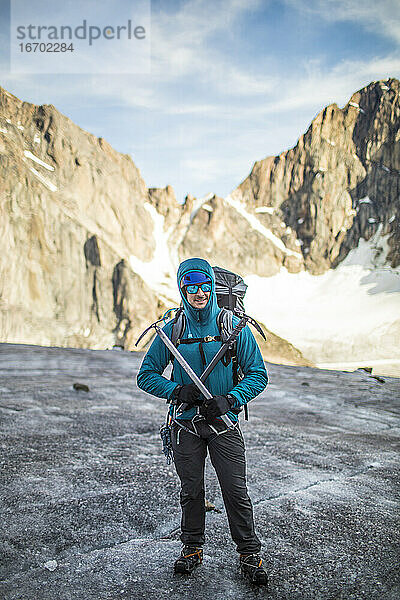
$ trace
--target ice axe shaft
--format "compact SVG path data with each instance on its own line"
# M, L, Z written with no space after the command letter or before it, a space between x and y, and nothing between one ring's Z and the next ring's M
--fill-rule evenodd
M243 317L228 338L215 355L200 377L200 379L203 383L206 380L217 364L226 353L231 345L235 340L238 336L241 330L246 326L247 322L247 318Z
M159 336L171 353L179 363L196 386L207 400L211 399L213 397L206 387L181 354L180 353L169 338L165 333L158 325L154 325L155 330ZM224 422L229 428L233 428L234 426L227 415L221 415L221 417Z

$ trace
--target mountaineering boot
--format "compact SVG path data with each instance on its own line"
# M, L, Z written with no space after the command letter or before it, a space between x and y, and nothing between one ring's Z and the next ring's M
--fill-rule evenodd
M242 575L247 578L253 583L257 585L267 585L268 581L267 574L262 564L262 557L258 554L252 554L248 555L244 554L240 554L240 568Z
M201 563L203 559L203 549L200 547L188 546L186 545L182 548L180 557L175 561L174 568L174 573L183 573L187 574L191 573L196 565Z

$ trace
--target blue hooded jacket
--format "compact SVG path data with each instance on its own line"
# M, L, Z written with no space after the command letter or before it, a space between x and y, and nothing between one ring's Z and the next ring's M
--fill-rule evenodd
M177 275L177 281L186 317L186 328L181 338L203 338L207 336L220 336L216 319L219 309L217 302L214 273L208 262L200 258L191 258L181 263ZM236 398L235 407L243 405L262 392L268 383L268 375L258 346L250 329L247 325L240 333L237 340L237 350L238 362L245 376L235 387L233 382L232 363L225 367L220 360L204 384L213 396L230 394ZM186 385L193 382L176 360L174 362L171 381L162 375L170 360L170 353L158 335L156 336L142 362L137 378L137 386L148 393L158 397L170 399L177 385ZM183 276L190 271L200 271L206 274L213 283L208 304L202 309L196 309L189 304L180 286ZM221 346L221 342L212 341L202 344L206 360L206 366L202 361L198 343L179 345L179 351L199 377ZM191 408L181 414L178 419L190 420L196 415L196 408ZM170 339L173 324L171 320L162 328ZM238 416L234 413L228 412L230 419L235 422ZM233 320L234 327L240 321L234 315Z

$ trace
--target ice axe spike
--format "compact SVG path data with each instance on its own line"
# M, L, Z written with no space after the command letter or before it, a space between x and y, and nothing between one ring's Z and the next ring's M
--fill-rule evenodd
M163 317L157 321L154 323L153 323L148 327L144 330L138 339L135 344L135 348L138 345L141 340L148 332L151 329L160 322L164 320L164 317Z

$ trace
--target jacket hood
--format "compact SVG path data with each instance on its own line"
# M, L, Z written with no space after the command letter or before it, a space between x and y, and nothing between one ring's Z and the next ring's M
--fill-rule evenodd
M200 322L203 324L215 317L219 311L215 289L215 278L213 270L209 263L205 260L200 258L191 258L182 262L178 268L177 277L177 283L186 315L191 320L197 323ZM180 285L182 279L184 275L192 271L199 271L204 273L210 278L212 285L212 289L210 293L210 297L206 306L202 309L197 309L191 306L187 300Z

